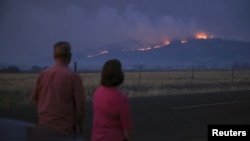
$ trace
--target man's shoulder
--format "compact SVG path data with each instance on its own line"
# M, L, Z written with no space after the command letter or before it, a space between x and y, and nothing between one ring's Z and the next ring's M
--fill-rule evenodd
M80 75L71 69L67 67L59 67L54 65L54 66L49 67L43 71L42 70L41 74L52 73L62 73L66 75L70 75L78 77L79 75L80 77Z
M69 73L73 76L76 77L80 77L80 75L76 72L69 68L68 69Z
M41 76L47 73L51 72L52 67L53 66L49 67L43 70L40 74L40 76Z
M73 80L74 81L78 82L82 82L82 79L80 75L74 71L70 69L69 68L69 73L71 77Z

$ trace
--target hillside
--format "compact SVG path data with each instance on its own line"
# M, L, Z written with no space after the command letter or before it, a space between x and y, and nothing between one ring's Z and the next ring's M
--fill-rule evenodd
M213 66L222 67L229 67L235 64L235 65L248 66L250 63L250 43L230 40L216 39L189 39L184 42L177 40L170 42L165 45L161 43L158 43L146 45L142 43L135 41L129 41L121 43L115 43L103 46L96 50L88 50L76 53L75 58L79 64L85 67L93 67L100 68L107 59L116 58L120 60L125 68L133 68L139 65L142 65L148 68L185 67L195 66L204 67L209 67Z

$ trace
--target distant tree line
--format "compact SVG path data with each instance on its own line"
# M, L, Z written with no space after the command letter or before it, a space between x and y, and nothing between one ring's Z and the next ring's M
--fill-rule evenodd
M20 69L16 66L9 66L7 67L3 67L0 71L1 72L15 73L21 72L20 71Z
M47 68L49 67L45 66L47 67L42 67L35 65L28 69L22 70L24 69L21 69L17 66L13 65L13 66L2 67L0 70L1 73L12 73L27 72L38 72L36 73L41 72Z
M203 66L185 66L187 67L181 66L150 66L146 66L141 64L132 66L133 67L125 67L125 71L158 71L177 70L193 70L191 69L200 70L227 70L236 69L241 70L246 69L250 69L250 64L248 63L243 63L235 62L230 66L221 66L217 65L211 66L201 65ZM10 66L0 68L0 73L12 73L27 72L37 73L41 72L47 68L48 68L47 66L43 67L41 67L37 65L35 65L27 69L21 69L17 66L14 65ZM96 72L100 71L101 68L88 68L87 70L83 69L78 70L78 72Z
M244 63L234 62L232 67L238 69L249 69L250 68L250 64L245 62Z

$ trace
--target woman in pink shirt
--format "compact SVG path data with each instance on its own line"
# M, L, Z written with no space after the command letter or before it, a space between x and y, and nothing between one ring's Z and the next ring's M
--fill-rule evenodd
M93 99L93 103L94 117L92 133L92 141L133 141L133 127L131 115L128 98L122 93L116 87L123 83L124 77L121 67L121 63L115 59L113 59L106 62L103 67L101 77L101 86L98 87L94 94Z

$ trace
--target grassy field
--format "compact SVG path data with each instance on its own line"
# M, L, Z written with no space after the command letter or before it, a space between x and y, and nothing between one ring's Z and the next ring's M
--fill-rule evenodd
M125 72L125 80L123 84L119 87L124 93L130 97L141 96L173 95L178 94L186 94L195 93L199 94L211 92L234 91L246 90L250 90L250 70L236 70L232 76L232 71L197 71L193 73L193 76L191 71L178 71L156 72L141 72L139 75L139 72ZM27 103L37 78L39 74L37 73L0 73L0 105L11 105ZM100 73L80 73L84 83L85 91L87 99L91 99L92 96L95 90L98 86L100 81Z

